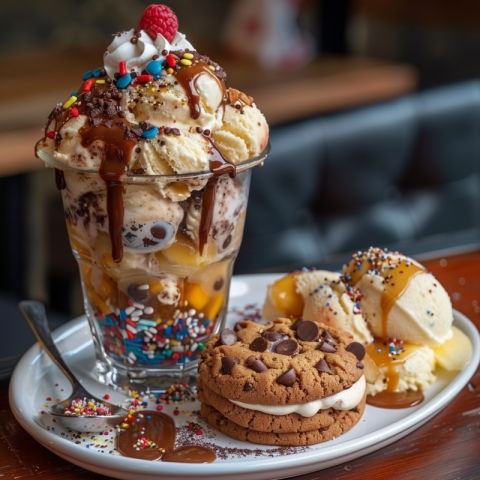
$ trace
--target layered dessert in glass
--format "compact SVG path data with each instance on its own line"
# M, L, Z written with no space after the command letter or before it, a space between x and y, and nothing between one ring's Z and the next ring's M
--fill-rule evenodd
M117 33L104 55L103 65L86 72L80 88L52 111L46 124L44 137L37 143L36 154L55 169L56 182L62 196L68 232L73 252L79 263L86 310L93 333L98 366L104 377L121 386L132 379L161 378L168 372L180 373L197 360L211 334L219 330L224 320L233 265L242 239L252 167L263 163L268 153L268 124L250 96L225 85L226 73L223 68L196 50L177 29L177 18L167 7L152 4L144 13L137 28Z

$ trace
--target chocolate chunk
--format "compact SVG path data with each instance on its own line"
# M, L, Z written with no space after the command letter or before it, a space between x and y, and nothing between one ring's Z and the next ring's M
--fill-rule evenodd
M328 365L325 360L326 359L321 359L315 366L315 367L320 373L323 372L330 374L332 374L332 373Z
M128 286L127 290L127 294L131 300L135 301L136 302L142 302L146 300L148 296L148 290L143 290L138 287L141 286L137 283L133 283Z
M332 345L336 345L338 343L331 335L327 330L324 330L321 336L329 343Z
M262 337L257 337L250 345L250 350L257 352L264 352L268 350L270 345L270 342L266 339Z
M284 355L294 355L294 354L298 353L299 348L298 343L294 340L290 339L281 342L276 346L275 351L276 353Z
M320 328L315 322L307 320L300 323L297 329L297 336L300 340L309 342L318 340L320 333Z
M352 342L346 347L346 351L354 354L358 361L360 362L365 356L366 352L365 348L361 343L357 342Z
M240 322L236 322L234 326L234 331L237 332L243 329L243 328L240 324Z
M356 367L360 369L364 369L364 364L362 362L358 362L356 365Z
M319 350L325 353L334 353L336 352L336 348L327 341L323 341L317 348L317 350Z
M251 356L247 358L246 362L246 366L251 369L258 373L261 373L269 369L268 368L261 360L260 360L253 356Z
M229 234L223 243L222 248L225 250L230 244L233 238L231 234Z
M243 390L247 392L252 390L253 389L253 385L251 383L247 382L246 382L244 386Z
M218 277L215 283L214 284L214 290L217 291L221 290L225 283L223 277Z
M301 322L305 321L304 320L303 318L298 318L293 324L290 328L295 331L297 330Z
M231 374L231 372L234 366L240 362L238 360L234 358L229 356L226 356L221 358L222 365L221 372L224 374Z
M283 336L281 333L273 331L266 331L264 335L267 340L271 342L275 342L283 338Z
M294 369L292 368L284 374L277 378L276 381L279 384L289 387L293 386L296 380L296 373Z
M166 236L166 231L164 227L160 225L156 225L151 228L150 231L153 237L157 239L164 239Z
M232 329L226 328L220 333L220 337L219 340L221 344L221 345L230 346L236 343L237 339L237 335L236 334Z

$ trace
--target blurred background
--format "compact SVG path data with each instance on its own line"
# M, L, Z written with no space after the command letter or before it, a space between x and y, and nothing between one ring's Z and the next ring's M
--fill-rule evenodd
M272 155L264 167L254 172L245 237L236 268L236 274L334 263L346 252L374 245L395 248L414 254L480 244L480 2L473 0L266 0L168 0L168 5L177 13L181 30L199 51L211 57L228 70L227 84L252 95L271 126ZM60 198L53 176L32 153L50 109L79 86L83 72L101 65L103 53L113 33L135 26L149 0L19 0L0 3L0 171L1 221L0 248L3 253L0 281L1 321L10 323L17 299L29 297L46 302L57 324L82 313L81 292L75 263L69 247ZM16 334L20 343L30 334L20 328ZM2 355L17 359L18 346Z

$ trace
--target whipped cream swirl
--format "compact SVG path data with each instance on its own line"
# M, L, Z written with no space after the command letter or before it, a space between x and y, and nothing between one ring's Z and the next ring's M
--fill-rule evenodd
M185 35L178 31L171 45L160 33L154 41L144 30L139 31L140 35L135 35L135 28L116 35L114 39L107 49L104 55L104 67L108 75L113 79L115 74L119 72L119 63L125 60L127 70L130 74L132 68L138 75L144 70L154 55L158 55L158 60L161 61L165 59L165 55L162 55L162 51L166 50L168 54L172 50L188 49L195 52L194 47L187 41ZM138 37L136 43L132 43L131 38Z

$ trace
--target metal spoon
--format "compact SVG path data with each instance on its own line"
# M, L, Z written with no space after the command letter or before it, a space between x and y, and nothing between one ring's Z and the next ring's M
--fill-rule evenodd
M54 416L65 426L73 431L84 432L103 432L117 425L127 416L128 412L124 407L117 406L96 397L83 388L62 358L55 344L50 331L44 307L42 303L35 301L20 301L19 308L38 341L45 351L68 379L72 385L73 389L73 393L64 401L51 406L49 413ZM72 416L64 414L65 408L70 407L73 400L78 398L85 399L103 403L108 408L113 415L77 416Z

